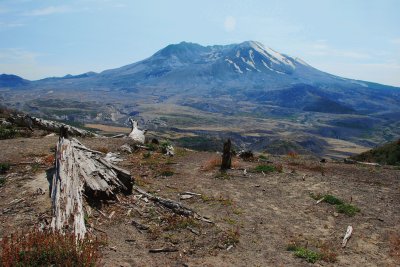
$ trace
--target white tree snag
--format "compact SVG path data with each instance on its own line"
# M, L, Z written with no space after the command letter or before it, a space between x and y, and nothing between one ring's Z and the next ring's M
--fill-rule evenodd
M91 137L97 137L101 136L92 132L81 129L62 123L38 118L27 115L21 115L17 115L9 118L10 122L19 126L27 127L31 130L33 130L33 126L43 130L54 132L59 132L61 127L64 126L67 130L68 134L72 136Z
M108 162L101 157L103 153L88 149L77 140L60 137L59 141L57 145L55 172L52 183L52 192L51 192L53 216L51 225L53 229L62 231L67 229L75 233L78 238L83 238L86 232L84 220L83 201L82 195L95 200L97 198L115 198L115 194L120 192L127 193L131 193L132 189L133 181L128 171L122 169Z
M343 239L342 244L342 248L346 247L347 243L350 238L352 234L353 229L352 226L348 226L346 232L346 233Z
M129 117L129 121L131 124L131 131L128 137L139 143L144 144L145 142L145 135L147 131L148 130L142 130L138 129L138 122L130 118Z

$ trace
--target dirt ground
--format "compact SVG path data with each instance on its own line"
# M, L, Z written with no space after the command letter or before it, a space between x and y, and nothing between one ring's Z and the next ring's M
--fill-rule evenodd
M104 202L101 207L87 208L88 218L88 229L95 235L106 237L107 242L103 249L103 266L400 266L400 174L400 170L393 167L376 167L346 164L329 160L326 164L299 157L274 157L266 154L269 164L283 167L281 172L259 173L252 171L266 159L256 159L250 162L234 158L234 169L222 175L213 162L220 156L214 153L177 149L175 156L170 158L155 152L137 151L132 154L120 153L123 160L119 165L131 171L137 185L147 191L159 196L180 201L200 215L210 219L212 223L177 215L155 204L139 194L120 196L120 202ZM3 176L6 182L0 189L0 235L5 236L15 231L50 222L51 218L51 207L45 170L52 166L51 156L58 137L42 137L38 138L22 138L0 141L0 162L10 162L12 167ZM331 194L359 208L360 212L352 216L337 212L334 205L323 202L317 204L310 194ZM83 143L90 148L104 152L115 151L126 141L119 139L82 139ZM313 264L294 256L293 252L287 250L288 245L294 243L317 252L325 256ZM343 237L349 224L354 228L353 234L346 247L340 247ZM180 193L189 192L199 193L186 200L180 200ZM150 253L149 249L168 248L174 252Z

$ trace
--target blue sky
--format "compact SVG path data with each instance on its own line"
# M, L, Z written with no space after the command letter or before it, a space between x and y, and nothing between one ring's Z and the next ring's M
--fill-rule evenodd
M77 0L73 1L49 0L0 0L0 73L12 73L31 79L82 73L89 71L100 71L129 64L150 56L158 50L169 44L184 41L196 42L205 45L238 43L247 40L256 40L282 53L301 58L314 67L340 76L377 82L400 87L400 0L304 0L300 1L270 0L251 1L219 0L192 1L188 0L143 1L123 0Z

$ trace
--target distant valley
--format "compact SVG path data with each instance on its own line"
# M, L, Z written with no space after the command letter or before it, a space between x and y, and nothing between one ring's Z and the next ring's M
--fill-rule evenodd
M208 150L220 149L221 139L232 138L238 149L242 148L281 154L291 151L336 157L357 153L379 144L397 139L400 135L400 88L362 81L342 78L317 70L302 60L279 53L257 42L249 41L240 44L207 46L184 42L167 46L148 58L132 64L98 73L90 72L74 76L55 77L34 81L29 81L14 75L0 75L0 104L47 118L65 120L83 125L92 125L126 126L128 117L134 117L140 120L142 126L159 135L172 139L175 143L192 148Z

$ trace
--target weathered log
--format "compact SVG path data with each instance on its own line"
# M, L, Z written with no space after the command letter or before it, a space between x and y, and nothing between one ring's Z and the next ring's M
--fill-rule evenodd
M95 200L99 198L114 198L118 192L131 193L132 189L133 181L128 171L122 169L108 162L101 157L104 153L88 149L77 140L60 137L58 144L57 144L55 173L53 177L51 192L53 217L51 225L53 229L63 231L66 229L72 230L78 238L83 238L86 232L84 220L83 201L83 195L92 198L89 200ZM65 133L60 134L65 136Z
M138 122L130 118L129 117L129 121L131 124L131 131L128 137L135 141L140 143L143 144L145 143L145 135L147 131L148 130L140 130L138 127Z
M42 119L27 115L22 115L18 114L7 119L9 122L18 126L30 128L28 129L33 130L33 126L43 130L54 132L59 132L62 126L64 126L69 135L73 136L88 137L97 137L101 136L92 132L68 125L63 123L47 120Z
M364 162L363 162L350 159L346 158L344 159L344 163L349 164L357 164L369 166L375 166L377 167L382 166L378 163Z
M221 170L226 170L231 168L231 161L232 157L231 148L231 140L229 139L224 143L223 150L222 161L221 166Z

